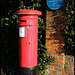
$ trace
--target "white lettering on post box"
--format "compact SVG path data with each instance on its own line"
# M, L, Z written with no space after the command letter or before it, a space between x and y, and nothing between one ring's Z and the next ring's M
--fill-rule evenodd
M25 37L25 27L19 27L19 37Z

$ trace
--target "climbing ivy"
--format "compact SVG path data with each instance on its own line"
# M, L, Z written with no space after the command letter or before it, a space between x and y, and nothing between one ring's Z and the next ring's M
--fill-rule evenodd
M75 15L74 14L74 0L67 0L66 3L66 18L65 25L66 23L65 30L65 38L66 36L65 44L66 42L65 49L65 54L75 55L74 54L74 32L75 34L74 27L75 22L74 19Z

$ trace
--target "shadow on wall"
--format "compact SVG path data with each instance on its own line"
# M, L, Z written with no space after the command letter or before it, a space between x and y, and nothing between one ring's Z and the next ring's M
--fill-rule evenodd
M60 10L53 11L51 10L47 7L48 11L47 9L47 14L48 16L46 18L46 23L47 25L46 26L47 30L46 28L47 34L48 35L46 35L48 40L50 40L50 47L52 45L54 45L54 49L54 50L52 50L53 48L49 49L51 50L56 52L54 53L56 53L60 54L64 52L64 48L65 36L64 30L65 26L65 19L64 15L65 17L65 12L63 12ZM52 12L49 12L50 11ZM52 54L51 53L51 55L52 55ZM53 53L53 55L54 55L54 54ZM53 47L53 46L52 46L52 47Z

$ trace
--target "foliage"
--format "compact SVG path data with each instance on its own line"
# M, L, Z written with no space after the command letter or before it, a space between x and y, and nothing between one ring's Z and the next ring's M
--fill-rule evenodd
M74 20L74 16L75 18L74 13L74 0L67 0L66 5L66 18L65 25L66 23L65 30L66 42L65 40L66 44L65 49L66 47L65 53L68 54L74 55L74 22L75 24Z
M18 53L19 55L18 49L19 51L18 47L19 49L18 42L19 44L18 39L19 41L18 36L18 25L16 21L17 19L17 15L13 14L12 16L9 16L11 13L9 10L8 15L9 17L2 18L1 21L1 68L3 69L4 73L6 73L8 75L18 75L14 73L18 72L17 71L19 67L18 68L19 60L19 56Z
M15 12L17 11L15 10L28 9L37 9L44 10L42 9L44 8L40 9L41 7L41 0L28 0L30 1L26 0L20 0L16 2L16 1L11 0L7 2L3 0L3 1L1 0L1 2L6 6L3 6L8 8L4 10L1 10L4 14L1 19L1 62L2 60L1 65L1 67L6 74L9 75L18 75L19 71L18 73L19 69L18 71L19 65L19 47L18 43L19 45L18 32L18 17ZM46 71L47 67L46 69L47 64L50 64L50 62L54 61L54 58L47 55L45 46L44 46L43 42L42 42L44 38L43 38L45 31L45 23L43 19L39 17L39 21L38 24L39 22L38 31L39 29L38 36L39 34L38 41L38 67L39 75L42 75L47 72ZM15 3L14 7L13 4L13 3ZM8 3L8 7L7 5ZM19 5L16 5L17 4Z
M44 20L40 18L39 19L39 23L38 21L39 24L38 29L39 29L38 33L39 33L38 46L38 67L39 75L42 75L46 73L46 71L47 67L45 66L50 65L50 62L54 62L55 58L54 60L54 57L49 57L51 56L47 55L45 46L43 45L41 41L43 35L42 32L43 34L45 29Z

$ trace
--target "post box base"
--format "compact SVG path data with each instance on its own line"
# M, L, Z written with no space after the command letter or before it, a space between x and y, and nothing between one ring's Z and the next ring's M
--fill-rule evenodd
M38 75L37 72L37 66L28 68L24 67L20 67L20 75Z

